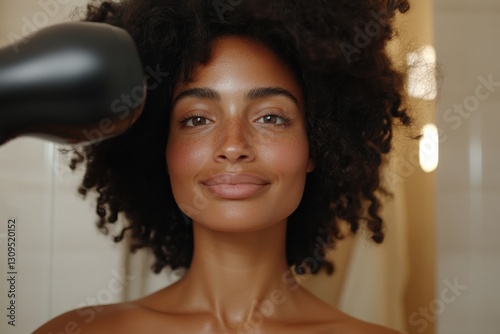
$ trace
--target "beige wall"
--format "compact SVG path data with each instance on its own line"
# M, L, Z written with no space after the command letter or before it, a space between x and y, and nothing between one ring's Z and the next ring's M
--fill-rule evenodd
M409 257L409 268L405 299L406 322L408 332L412 334L422 333L429 334L435 333L435 321L427 319L420 314L420 309L428 306L435 296L436 256L435 217L435 173L424 173L414 158L418 157L419 147L419 140L411 140L406 137L401 140L403 162L412 168L405 174L404 193L406 199L407 237ZM408 15L402 16L399 27L402 41L401 48L407 52L402 52L403 57L409 52L413 52L422 46L429 45L434 45L432 0L411 1L411 9ZM409 101L410 110L414 118L413 135L418 134L423 125L434 121L435 101L426 101L412 97ZM400 138L408 135L400 133Z
M0 45L10 44L10 42L18 36L24 37L27 33L61 21L67 21L78 12L78 8L83 5L86 1L80 0L20 0L14 1L4 0L0 0L0 27L1 31L0 38Z
M436 274L435 173L424 173L414 158L419 152L419 141L408 139L408 132L400 132L395 139L395 150L387 170L394 195L393 199L386 202L383 214L387 229L387 240L379 247L374 247L362 238L345 242L335 253L340 275L332 278L321 276L306 281L305 285L325 300L363 319L413 333L434 334L437 321L425 319L425 329L422 323L420 309L429 305L435 298ZM434 45L433 20L433 9L431 0L412 1L411 12L398 17L398 27L399 35L389 48L400 67L406 68L406 55L425 45ZM417 135L425 123L434 122L435 102L411 98L408 102L414 121L411 135ZM370 267L369 263L375 263L376 267ZM365 277L370 277L370 283Z

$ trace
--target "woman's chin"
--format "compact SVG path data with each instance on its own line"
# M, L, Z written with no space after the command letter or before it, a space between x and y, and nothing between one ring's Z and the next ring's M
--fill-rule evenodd
M286 222L286 220L281 220L277 219L272 221L267 220L265 221L248 217L248 215L239 215L236 214L232 215L220 215L215 219L206 219L207 217L201 221L193 220L193 225L198 225L203 228L217 232L240 233L248 233L255 232L269 228L281 222Z

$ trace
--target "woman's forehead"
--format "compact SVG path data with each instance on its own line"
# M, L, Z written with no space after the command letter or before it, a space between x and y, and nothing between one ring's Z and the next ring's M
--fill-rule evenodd
M293 72L286 63L279 58L272 50L263 44L245 37L235 36L225 36L212 41L212 55L209 62L194 67L190 82L179 83L174 91L174 98L183 90L195 87L206 87L222 93L234 94L236 92L245 92L262 87L274 87L288 90L301 104L303 99L300 85Z

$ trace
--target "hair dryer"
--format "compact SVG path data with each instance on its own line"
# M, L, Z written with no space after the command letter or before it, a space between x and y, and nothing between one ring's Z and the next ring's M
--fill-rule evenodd
M41 30L30 36L16 49L9 46L0 49L0 145L18 136L31 135L65 144L90 143L124 133L136 120L142 111L145 101L147 89L139 56L133 40L125 30L104 23L77 22L55 25Z

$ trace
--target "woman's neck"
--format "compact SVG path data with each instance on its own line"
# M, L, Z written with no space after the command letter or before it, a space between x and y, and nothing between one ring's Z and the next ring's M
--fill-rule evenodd
M201 313L209 313L218 321L222 327L233 328L244 323L263 316L271 318L279 318L287 308L294 307L292 300L297 289L297 285L287 265L285 248L286 242L286 220L265 229L253 232L238 233L213 231L195 222L193 223L194 239L194 253L191 266L184 277L177 284L177 289L181 292L183 304L191 310L196 309Z

